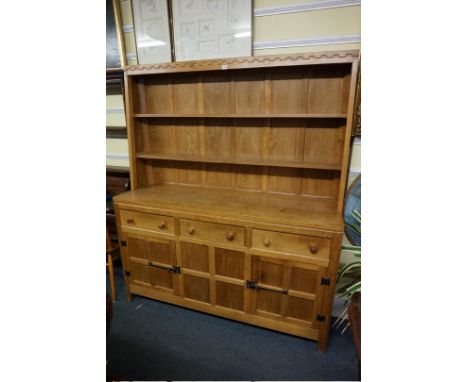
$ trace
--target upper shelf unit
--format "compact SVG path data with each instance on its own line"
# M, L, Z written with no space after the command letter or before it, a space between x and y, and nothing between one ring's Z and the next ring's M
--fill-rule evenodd
M139 118L169 117L234 118L346 118L349 94L350 80L349 74L351 65L328 64L317 66L303 66L267 68L263 70L251 69L210 72L186 73L171 73L162 75L140 76L136 77L134 83L133 99L134 117Z
M137 189L160 185L200 186L207 189L234 190L305 197L311 204L315 200L328 200L341 211L346 184L352 114L359 51L343 51L292 55L254 57L134 66L126 68L126 82L132 188Z

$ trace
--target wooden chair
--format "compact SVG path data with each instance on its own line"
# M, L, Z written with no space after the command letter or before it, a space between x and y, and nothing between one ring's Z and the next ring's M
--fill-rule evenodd
M107 259L106 266L109 271L109 275L111 290L111 295L112 301L115 301L116 295L115 291L115 287L114 272L113 263L117 256L116 252L120 248L118 242L112 242L110 238L109 231L106 225L106 251Z

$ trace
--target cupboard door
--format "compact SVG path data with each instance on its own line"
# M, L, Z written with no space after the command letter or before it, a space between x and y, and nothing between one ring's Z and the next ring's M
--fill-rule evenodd
M246 287L252 291L250 299L250 313L260 316L296 324L307 327L316 327L316 320L322 300L324 287L322 280L326 273L326 268L315 265L299 263L256 255L252 259L251 274Z
M173 241L160 239L135 237L129 234L126 236L126 247L127 265L129 269L131 282L136 284L155 288L159 290L174 294L178 294L177 281L177 275L180 268L176 266L175 244Z

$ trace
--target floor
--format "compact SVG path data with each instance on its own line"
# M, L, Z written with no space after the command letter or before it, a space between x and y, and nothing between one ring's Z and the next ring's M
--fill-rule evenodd
M332 330L330 337L328 350L325 354L318 352L315 342L198 312L137 296L129 303L125 296L121 266L116 266L115 271L117 298L113 305L113 316L110 333L107 340L108 373L116 378L131 380L238 380L321 380L346 381L358 379L358 371L350 331L341 336L340 331Z

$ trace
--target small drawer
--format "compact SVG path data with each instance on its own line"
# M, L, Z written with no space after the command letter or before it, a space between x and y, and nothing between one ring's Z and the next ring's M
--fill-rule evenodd
M169 234L175 234L175 221L173 217L166 216L147 213L139 212L127 210L120 210L120 216L122 228L132 228L145 230L149 231L158 232Z
M222 224L203 222L180 219L180 224L181 236L186 237L223 243L234 244L240 246L244 246L244 228L242 227Z
M252 247L254 248L289 254L303 255L313 258L329 259L331 241L328 239L312 236L306 236L284 233L253 229L252 232Z

